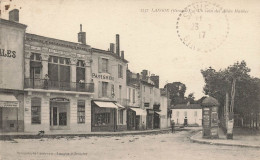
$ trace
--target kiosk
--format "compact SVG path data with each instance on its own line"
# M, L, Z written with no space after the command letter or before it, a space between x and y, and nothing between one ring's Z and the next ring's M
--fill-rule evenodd
M218 114L218 110L219 104L217 100L215 98L211 97L208 97L203 100L202 105L203 127L203 138L219 138L218 131L218 121L219 123Z

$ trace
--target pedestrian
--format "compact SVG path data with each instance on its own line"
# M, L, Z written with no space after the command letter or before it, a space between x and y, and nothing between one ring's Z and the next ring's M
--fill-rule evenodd
M175 127L175 123L173 119L171 122L172 133L176 132L175 131L174 129Z
M49 77L47 73L44 78L44 89L48 89L48 85Z

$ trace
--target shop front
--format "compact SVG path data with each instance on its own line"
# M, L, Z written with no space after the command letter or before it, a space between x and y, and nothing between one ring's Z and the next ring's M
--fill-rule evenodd
M92 101L91 106L91 114L92 116L91 121L92 119L91 127L91 131L94 132L106 131L113 132L123 130L126 128L126 124L124 122L124 112L126 111L124 107L114 102L98 101Z
M145 127L146 121L146 115L147 115L145 110L138 108L129 108L127 111L127 129L130 130L143 130L147 127Z
M70 128L69 123L70 125L70 104L69 99L61 98L53 98L51 99L50 100L50 129L53 130L57 129L58 130L65 130Z
M147 124L146 128L149 129L154 129L154 110L150 109L147 109Z
M5 93L7 94L1 93L0 94L0 132L19 132L23 131L23 118L20 110L22 110L22 103L21 105L19 104L23 102L22 99L23 99L23 95L19 96L20 95L15 96L14 94L10 93ZM18 98L18 99L16 98L17 96Z

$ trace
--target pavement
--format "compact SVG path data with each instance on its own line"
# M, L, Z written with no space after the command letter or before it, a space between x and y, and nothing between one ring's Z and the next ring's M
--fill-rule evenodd
M168 132L161 134L152 134L132 135L120 136L80 137L76 136L70 137L43 138L37 139L17 139L5 141L0 141L0 159L7 160L60 160L72 160L116 160L142 160L146 159L153 160L210 160L219 160L223 159L230 160L260 160L259 148L250 148L227 146L212 145L196 143L191 143L188 137L197 132L198 127L193 127L191 128L185 127L185 129L192 129L185 131L177 131L174 133Z
M38 132L7 132L9 133L0 132L0 140L4 140L21 139L31 139L46 138L65 137L71 137L76 136L81 137L85 137L98 136L96 137L103 136L119 136L130 135L157 134L167 133L171 131L171 128L167 128L165 129L158 129L148 130L128 131L108 132L88 132L90 133L82 132L73 132L68 130L66 131L62 130L57 130L46 132L42 136L38 135ZM176 128L175 131L180 131L189 130L193 129L189 127L187 128Z
M209 144L214 145L234 146L245 147L260 148L260 133L258 132L251 133L249 132L246 133L244 129L234 129L233 139L227 139L225 134L224 134L223 130L219 128L219 139L208 139L202 138L202 131L198 131L193 135L190 138L191 141L197 143Z

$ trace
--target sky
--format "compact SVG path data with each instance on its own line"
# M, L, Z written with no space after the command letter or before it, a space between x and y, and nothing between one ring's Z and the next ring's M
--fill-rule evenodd
M171 12L174 10L182 10L186 7L196 2L200 3L202 1L181 0L183 1L171 0L112 0L108 1L102 0L98 1L89 0L1 0L1 18L8 19L8 13L11 9L16 8L20 10L20 22L27 25L27 32L49 37L68 41L77 42L77 34L80 28L80 24L84 25L82 30L86 32L86 41L91 47L107 50L110 43L115 43L115 35L120 33L120 49L125 51L125 57L129 62L128 66L131 71L136 72L140 72L144 69L148 70L152 73L160 76L160 87L162 87L168 82L182 82L187 86L186 95L193 92L197 100L204 95L203 91L204 81L200 71L211 66L215 70L223 69L239 61L245 60L251 71L249 75L260 78L260 11L258 7L260 4L257 0L217 0L219 1L207 0L211 4L216 4L230 12L226 13L227 23L214 14L206 13L202 14L203 18L207 18L206 22L213 27L206 34L210 33L212 37L202 41L194 35L195 32L186 28L186 22L193 25L196 21L193 20L189 21L180 20L179 34L191 34L196 47L205 47L210 40L211 45L217 45L221 40L222 44L215 49L207 53L190 49L179 39L176 27L176 23L179 16L179 12ZM221 34L226 32L226 37L221 39L213 37ZM6 12L4 6L10 3L10 7ZM235 10L244 10L244 13L235 12ZM228 29L224 28L225 25L228 25Z

